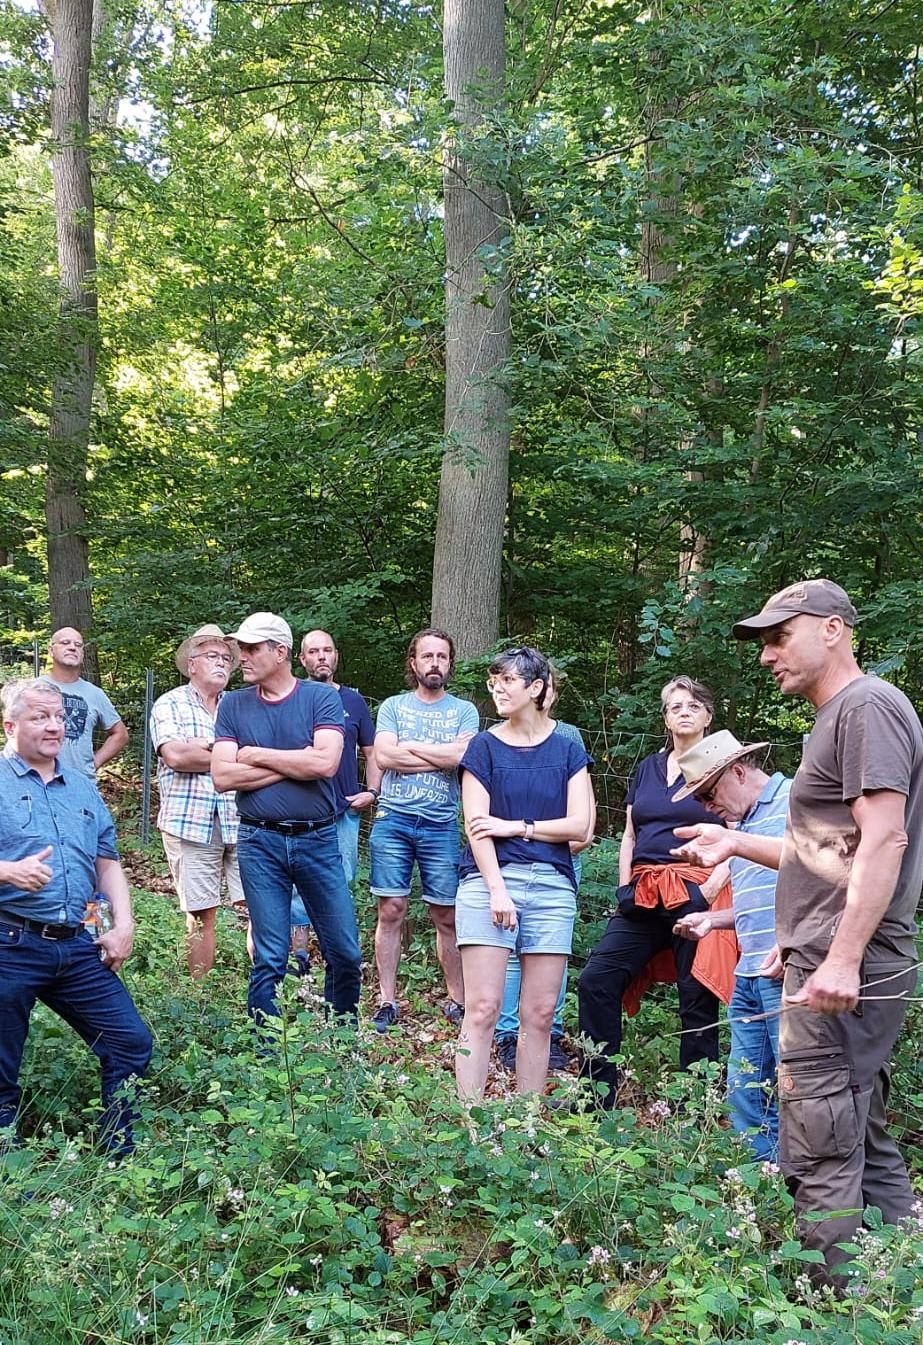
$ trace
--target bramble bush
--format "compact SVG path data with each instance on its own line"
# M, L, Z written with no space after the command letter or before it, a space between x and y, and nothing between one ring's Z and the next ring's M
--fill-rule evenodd
M182 973L182 921L168 897L138 892L139 938L125 977L158 1041L154 1065L142 1096L137 1153L115 1166L91 1147L97 1076L84 1046L43 1008L36 1011L25 1066L24 1147L4 1154L0 1222L0 1341L24 1345L113 1345L156 1341L178 1345L264 1345L309 1339L328 1345L462 1345L650 1340L675 1345L693 1341L769 1345L917 1345L923 1324L923 1212L904 1230L877 1227L873 1213L858 1245L855 1274L842 1301L809 1291L804 1273L811 1257L793 1238L791 1203L776 1171L752 1161L724 1120L718 1074L674 1074L676 1016L668 994L650 999L625 1036L631 1078L621 1108L599 1120L501 1094L466 1112L454 1098L451 1039L439 1019L430 931L419 928L405 962L411 1003L399 1031L379 1039L365 1022L356 1033L325 1023L314 978L286 980L283 1028L272 1057L258 1055L244 1017L244 938L229 912L220 924L220 969L199 985ZM920 1079L912 1023L902 1038L900 1119L919 1176ZM576 960L592 944L610 886L612 845L590 855ZM367 937L373 925L367 896L359 914Z

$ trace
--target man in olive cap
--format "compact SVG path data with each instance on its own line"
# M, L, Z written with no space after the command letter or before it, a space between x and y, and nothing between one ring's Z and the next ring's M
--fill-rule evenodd
M785 971L780 1036L780 1163L795 1200L801 1242L824 1253L828 1270L814 1266L815 1278L842 1286L842 1276L830 1273L849 1256L838 1245L852 1240L866 1206L877 1206L888 1223L910 1214L913 1196L903 1157L885 1128L891 1054L916 983L915 910L923 879L923 728L909 700L891 684L862 672L851 650L856 611L843 589L825 578L797 583L772 596L758 614L734 625L735 637L762 641L761 659L784 694L805 696L817 713L793 786L784 841L706 825L680 829L684 854L711 865L735 854L780 869L776 895L776 933Z
M238 814L233 796L217 792L210 773L217 709L230 677L239 662L238 645L215 624L205 624L180 644L175 655L176 667L189 681L159 697L153 706L150 728L153 747L157 754L160 805L157 820L180 905L186 916L188 972L195 979L201 979L212 969L215 959L215 921L224 877L230 900L238 905L244 901L237 857Z

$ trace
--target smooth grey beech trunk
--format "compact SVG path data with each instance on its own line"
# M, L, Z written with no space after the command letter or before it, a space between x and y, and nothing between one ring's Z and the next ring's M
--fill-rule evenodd
M53 383L48 438L46 509L49 596L52 629L69 624L88 634L92 626L86 518L81 496L86 484L88 444L96 362L97 316L94 202L89 153L89 94L93 17L93 0L48 0L46 7L53 35L52 160L60 298L58 367ZM85 669L86 676L96 675L94 657Z
M505 71L504 0L444 0L445 91L452 108L459 138L446 144L443 171L446 251L446 355L445 448L441 474L432 589L432 621L454 634L461 657L481 653L497 640L502 556L508 485L510 395L506 378L511 344L509 281L505 265L499 265L498 249L508 234L508 204L490 161L487 116L503 102Z

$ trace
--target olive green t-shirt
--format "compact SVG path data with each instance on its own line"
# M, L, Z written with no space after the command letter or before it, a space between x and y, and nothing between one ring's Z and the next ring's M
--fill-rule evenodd
M879 960L905 956L915 961L914 918L923 882L923 728L911 703L901 691L877 677L864 675L851 682L820 708L792 786L776 896L776 926L781 953L798 965L813 968L826 956L845 903L850 871L860 835L848 804L861 795L879 790L893 790L906 796L905 825L908 842L891 902L868 948L869 956Z

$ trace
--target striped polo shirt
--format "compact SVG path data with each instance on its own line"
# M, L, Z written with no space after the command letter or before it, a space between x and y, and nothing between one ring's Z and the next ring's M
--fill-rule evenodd
M734 856L730 861L734 914L737 938L741 952L735 975L749 977L758 975L760 965L776 943L775 920L775 895L778 871ZM777 771L768 781L752 809L738 825L739 831L783 839L792 781Z

